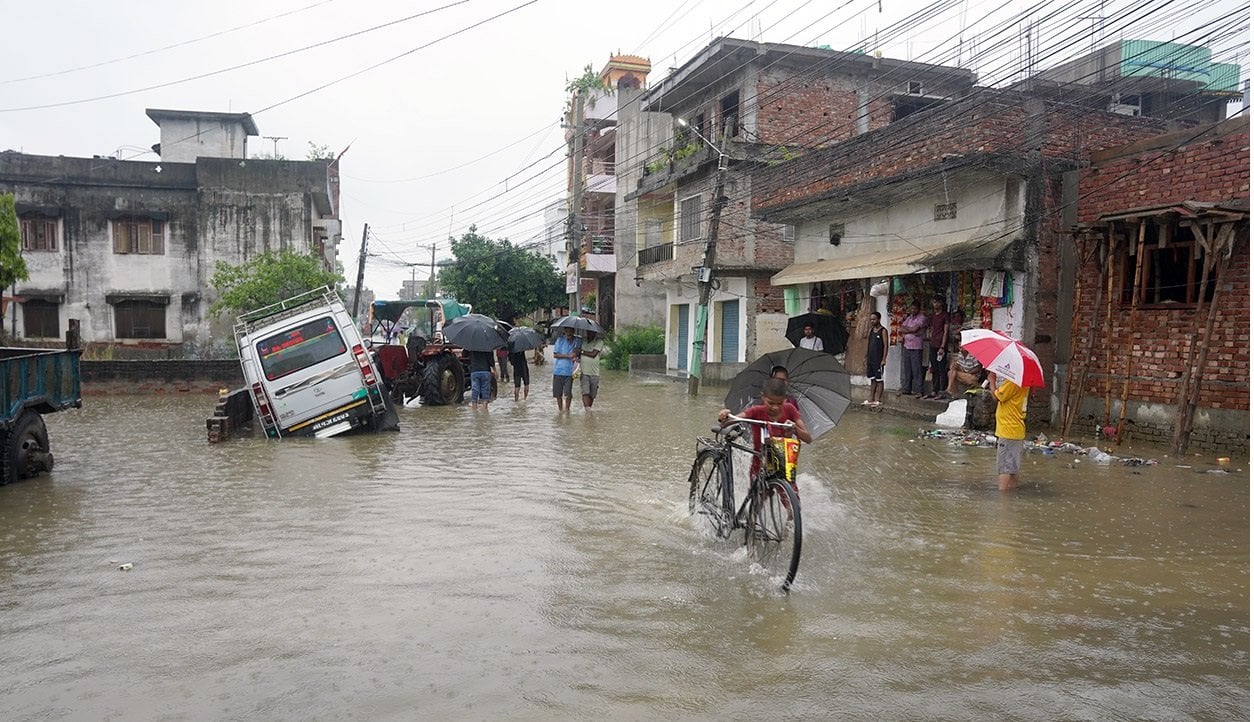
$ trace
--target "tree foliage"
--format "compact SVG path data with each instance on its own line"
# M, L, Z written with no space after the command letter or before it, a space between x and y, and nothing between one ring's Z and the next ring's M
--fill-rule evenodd
M456 261L439 272L440 286L461 302L473 304L476 311L503 319L508 319L540 309L562 305L565 301L564 278L553 266L551 258L525 248L512 245L507 239L495 240L479 234L473 225L460 239L453 239L451 249Z
M260 254L239 266L218 261L209 283L220 293L220 299L209 309L214 313L230 312L239 313L250 311L323 286L336 287L345 280L339 273L325 270L319 256L315 254L300 254L290 250Z
M20 252L21 248L20 228L17 216L14 196L10 194L0 194L0 288L10 288L16 281L27 279L29 275L25 262Z

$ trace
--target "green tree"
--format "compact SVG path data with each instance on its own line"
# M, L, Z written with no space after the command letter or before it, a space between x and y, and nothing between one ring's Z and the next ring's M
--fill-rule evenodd
M321 160L334 160L336 156L335 152L328 146L324 144L320 145L310 141L308 143L309 148L305 159L310 161Z
M473 225L460 239L453 239L451 250L456 261L439 271L440 286L462 302L472 304L476 311L507 320L539 309L561 305L565 302L564 277L553 267L552 259L531 250L511 244L507 239L495 240L479 234Z
M24 259L21 255L21 239L19 222L16 214L15 199L12 194L0 194L0 288L10 288L16 281L28 279L29 275Z
M217 262L210 284L219 292L221 298L210 307L213 313L231 312L238 313L250 311L323 286L337 287L345 281L340 274L325 269L319 256L315 254L301 254L288 250L264 253L240 265Z

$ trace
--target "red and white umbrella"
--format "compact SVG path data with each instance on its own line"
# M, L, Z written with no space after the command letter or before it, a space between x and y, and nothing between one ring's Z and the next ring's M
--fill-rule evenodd
M988 371L1024 387L1045 387L1041 364L1035 353L1021 342L1000 332L986 329L962 330L960 346L973 355Z

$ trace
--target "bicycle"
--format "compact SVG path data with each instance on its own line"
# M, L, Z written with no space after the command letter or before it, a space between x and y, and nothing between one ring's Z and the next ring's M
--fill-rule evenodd
M705 516L718 538L730 538L735 530L744 529L744 542L750 558L774 576L783 576L782 589L787 592L794 581L799 565L802 543L802 521L800 499L785 474L785 462L782 451L773 444L763 442L759 448L737 441L745 434L744 423L765 427L776 426L792 428L792 424L753 420L732 415L733 425L712 428L716 438L698 437L696 454L689 478L690 487L689 504L690 514ZM739 504L735 504L731 454L738 448L759 458L758 472L751 475L746 493Z

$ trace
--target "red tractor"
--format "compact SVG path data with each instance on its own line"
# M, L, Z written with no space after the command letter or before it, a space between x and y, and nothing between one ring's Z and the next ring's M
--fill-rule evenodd
M371 339L381 373L394 401L400 405L417 397L422 405L444 405L462 402L469 387L469 358L464 349L444 342L440 329L447 320L470 313L470 307L450 298L406 301L375 301L371 307ZM497 383L495 377L492 382L491 399L497 396ZM404 344L399 340L407 334Z

